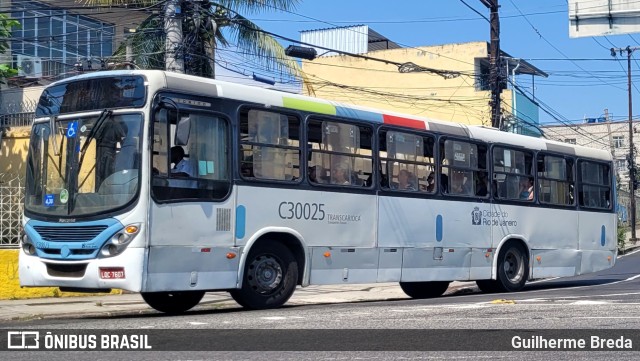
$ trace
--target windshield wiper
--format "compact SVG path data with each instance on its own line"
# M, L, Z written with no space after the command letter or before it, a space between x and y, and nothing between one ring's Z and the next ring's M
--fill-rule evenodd
M75 207L76 199L78 192L79 173L82 169L82 165L86 151L92 139L96 136L106 120L111 118L112 114L112 110L104 109L98 117L94 125L85 140L85 142L80 150L80 158L77 164L77 168L70 177L72 177L70 183L71 184L68 205L68 213L71 214ZM76 142L80 142L80 137L78 133L75 138ZM69 159L78 159L74 156ZM76 145L73 146L75 149Z
M99 116L87 137L80 151L80 159L78 165L78 171L80 171L86 151L91 141L96 135L106 119L110 119L112 114L112 110L104 109Z
M56 121L56 116L52 115L49 119L50 123L50 133L52 134L53 142L54 155L56 156L60 156L60 152L58 151L56 138L57 134Z

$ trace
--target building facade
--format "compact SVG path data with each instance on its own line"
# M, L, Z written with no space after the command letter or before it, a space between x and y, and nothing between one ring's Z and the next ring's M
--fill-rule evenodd
M472 125L491 125L489 74L489 45L485 42L476 42L414 47L401 47L364 25L316 30L302 32L302 42L318 46L316 52L322 56L310 61L303 61L303 69L315 91L316 96L341 102L390 110ZM501 92L504 130L531 135L538 135L538 107L531 94L523 94L509 88L506 80L502 85L506 89ZM510 77L512 83L517 76L548 76L527 62L502 53L504 74L503 79ZM374 60L328 52L326 48L339 50L346 53L366 55ZM406 73L407 68L396 64L416 64L418 66Z

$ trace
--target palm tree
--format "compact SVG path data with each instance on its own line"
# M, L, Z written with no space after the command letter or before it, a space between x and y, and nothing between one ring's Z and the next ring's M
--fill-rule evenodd
M193 0L189 1L180 1L182 15L181 19L182 38L175 54L183 60L185 73L207 77L215 77L215 50L218 45L226 47L234 45L243 53L250 54L269 70L298 77L304 77L301 69L297 62L285 55L283 47L270 35L265 32L257 25L241 15L239 13L252 14L273 10L288 11L296 6L299 0ZM131 36L132 47L135 51L132 58L138 66L145 69L165 69L165 56L166 30L165 12L148 16ZM75 0L88 5L117 6L127 4L131 7L131 0ZM139 0L133 5L143 9L166 4L177 3L177 1ZM122 44L114 53L114 57L123 59L126 51L126 44Z

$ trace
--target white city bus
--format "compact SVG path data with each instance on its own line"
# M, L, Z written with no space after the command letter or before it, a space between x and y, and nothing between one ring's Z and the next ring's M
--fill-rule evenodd
M181 313L197 305L206 291L228 291L241 306L254 309L279 307L289 299L297 286L385 282L398 282L407 295L418 299L443 295L451 281L475 280L483 291L518 291L529 279L583 274L613 267L616 257L615 183L611 155L605 151L474 127L346 105L305 96L161 71L95 72L61 81L47 87L40 98L32 131L27 166L24 227L19 263L20 283L26 287L57 286L63 290L92 291L119 289L140 292L149 306L167 313Z

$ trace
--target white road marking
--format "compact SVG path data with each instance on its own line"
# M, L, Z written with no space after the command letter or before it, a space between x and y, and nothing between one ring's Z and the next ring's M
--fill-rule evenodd
M627 253L623 255L621 255L617 257L618 259L626 256L634 254L640 252L640 249L636 249L638 250L635 250L629 253Z
M268 320L283 320L287 319L287 317L279 316L274 316L270 317L262 317L259 319Z
M199 322L187 322L191 325L205 325L209 323Z
M584 300L579 300L581 301L577 301L570 304L573 305L593 305L608 304L611 302L603 301Z
M561 278L562 277L552 277L554 278L550 278L534 281L526 283L528 284L533 284L538 283L545 282Z
M632 277L626 279L626 281L631 281L636 279L640 277L640 274L639 274L637 275L636 275Z

